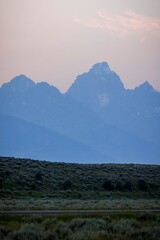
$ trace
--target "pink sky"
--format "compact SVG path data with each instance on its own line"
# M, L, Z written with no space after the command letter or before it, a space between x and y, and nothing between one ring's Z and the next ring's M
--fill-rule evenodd
M103 61L107 61L112 69L116 71L120 76L126 88L133 88L138 85L147 80L157 89L160 90L160 14L160 0L154 0L78 0L44 0L0 0L0 51L0 85L11 80L14 76L22 74L26 75L36 82L41 81L46 81L60 89L64 93L73 82L78 74L87 71L93 64Z

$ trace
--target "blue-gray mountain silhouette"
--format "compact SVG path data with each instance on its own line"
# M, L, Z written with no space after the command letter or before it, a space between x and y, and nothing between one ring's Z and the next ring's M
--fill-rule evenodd
M92 162L125 162L148 163L159 163L160 156L159 139L160 128L158 123L160 114L160 93L154 90L151 85L147 82L133 90L126 90L118 75L110 69L107 63L103 62L93 66L90 71L79 76L69 89L66 94L62 94L58 89L44 82L35 84L34 82L23 75L18 76L8 83L3 85L0 89L0 113L4 115L13 116L20 119L28 122L28 124L33 124L34 127L24 126L36 131L27 130L33 133L33 139L37 137L37 128L41 132L42 128L52 132L51 135L59 134L69 140L77 142L81 145L78 152L74 144L66 145L69 151L76 155L76 151L79 156L75 161L86 162L83 152L85 146L88 152L95 152L95 157L91 154L86 155L90 157L86 160ZM41 155L40 159L55 160L54 154L52 154L52 149L56 148L56 136L54 139L50 137L48 131L48 137L45 138L46 146L53 146L47 150L41 146L44 144L42 140L39 148L43 149L39 155ZM62 145L61 157L57 158L58 161L70 161L65 155L65 141L59 141L59 146ZM7 132L9 138L13 135L12 131L8 132L7 127L3 127L3 133ZM28 153L24 146L23 151L26 157ZM18 141L17 137L15 141L22 145L23 141ZM0 154L4 151L0 146ZM32 145L32 137L29 144ZM51 154L47 158L47 152ZM35 148L38 149L38 143ZM20 138L23 139L23 134Z
M48 129L45 127L24 121L24 120L9 116L4 115L0 115L0 133L1 137L0 142L0 150L1 156L11 156L25 158L30 158L34 159L56 161L75 162L80 162L85 161L86 163L95 162L99 159L103 162L107 161L107 157L82 143L80 143L68 137L55 132L55 131Z
M89 108L96 112L105 122L129 132L141 138L151 142L159 146L160 148L160 92L156 91L147 81L138 87L133 90L129 90L125 89L119 77L115 72L111 71L107 63L100 63L94 65L88 72L77 77L77 78L70 88L67 93L68 94L87 106Z

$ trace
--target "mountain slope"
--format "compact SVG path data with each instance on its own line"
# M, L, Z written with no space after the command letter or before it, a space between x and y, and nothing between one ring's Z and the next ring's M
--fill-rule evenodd
M160 93L154 89L148 82L146 82L133 90L126 90L123 85L119 77L115 72L111 71L107 63L101 62L103 63L96 64L87 72L77 77L75 81L69 89L66 94L73 97L97 113L105 122L129 132L137 136L153 143L160 147Z
M110 161L106 157L87 146L76 141L68 137L64 136L44 127L30 123L20 119L10 116L0 115L0 137L1 135L0 142L0 156L7 156L22 157L43 160L59 161L68 162L94 162L99 160L103 162Z
M89 71L89 78L87 73L78 78L67 94L61 94L59 90L52 86L46 83L35 83L23 75L16 77L8 83L3 85L0 89L0 113L4 115L10 115L24 120L31 124L39 125L39 127L47 128L50 132L54 131L66 137L64 143L68 138L78 142L88 148L98 152L98 157L91 157L97 162L116 162L153 163L158 163L160 158L160 150L156 145L147 138L139 136L136 132L127 128L128 126L133 124L133 129L137 127L132 116L132 105L136 104L133 97L129 97L135 94L126 90L116 73L110 70L108 64L103 63L97 64ZM86 157L82 160L83 152L83 148L77 150L78 160L86 162ZM52 152L52 145L47 145L45 154L49 151L51 156L54 156ZM25 140L26 133L22 131L20 138ZM23 129L28 128L31 133L32 127L24 124ZM38 145L45 146L42 142L36 142L36 149ZM13 132L15 142L18 141L15 132ZM23 153L28 154L27 150L23 147ZM70 145L70 152L74 151L71 143ZM70 159L66 157L65 161L72 161L73 158ZM46 160L50 160L50 156L46 156ZM126 128L122 126L126 121ZM124 104L126 98L128 105ZM12 133L12 126L9 133ZM144 125L142 120L140 125ZM20 132L19 127L16 132ZM34 148L30 151L34 153ZM34 136L37 136L37 130ZM153 126L150 127L152 131ZM76 154L76 147L74 153ZM31 157L27 155L25 157Z
M89 71L89 72L79 75L67 92L67 95L69 95L91 108L95 111L97 112L102 108L108 107L107 106L111 103L109 102L115 101L116 103L117 98L123 94L125 90L123 84L120 79L118 75L115 72L111 71L108 64L104 62L97 64L95 64Z

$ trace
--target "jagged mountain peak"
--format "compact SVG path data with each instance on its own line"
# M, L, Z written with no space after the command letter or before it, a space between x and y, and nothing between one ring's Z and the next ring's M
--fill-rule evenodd
M148 90L149 88L149 90L154 88L152 86L148 81L145 81L144 83L139 86L144 88L142 89Z
M46 82L38 82L36 85L36 89L38 89L38 91L42 93L46 93L48 95L49 94L54 94L59 95L63 94L59 91L60 90Z
M112 72L107 62L102 62L94 64L90 70L90 72L92 72L98 75L102 75L107 74L113 73Z
M38 90L38 92L49 94L53 94L61 95L61 92L55 87L46 82L40 82L36 83L26 76L25 75L21 75L14 77L10 82L3 84L1 88L2 90L3 91L12 92L14 93L19 92L23 93L29 91L27 90L33 89Z
M101 63L97 63L94 65L92 67L87 74L88 74L88 78L94 79L92 80L95 82L97 82L98 86L96 86L96 88L98 87L99 88L101 84L101 87L106 89L107 90L115 91L120 90L120 91L124 89L123 83L122 83L120 78L115 72L111 70L108 63L106 62L99 62Z
M145 82L141 84L137 87L136 86L136 90L141 91L156 91L151 84L147 81L145 81Z
M55 90L55 91L60 93L59 89L58 89L54 86L53 86L46 82L39 82L36 84L39 89L48 90Z
M31 88L35 87L35 83L29 78L24 75L21 75L14 77L10 82L3 84L1 88L4 89L6 89L15 92L15 91L22 92L23 92Z
M99 104L99 98L104 100L108 102L108 96L111 95L118 95L125 90L120 78L114 71L110 70L110 68L107 62L103 62L93 65L92 67L89 71L81 75L79 75L69 89L67 93L68 94L75 98L79 101L85 104L90 103L88 104L94 105L95 102L95 108L97 108L97 104Z
M26 88L31 87L33 87L35 85L34 81L33 81L29 78L26 76L22 74L22 75L17 76L11 80L11 83L13 83L17 85L18 86L19 85L20 86L21 85L23 87L28 87Z

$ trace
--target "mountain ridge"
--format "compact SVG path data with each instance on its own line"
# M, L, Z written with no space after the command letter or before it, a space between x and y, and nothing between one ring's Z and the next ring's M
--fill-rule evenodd
M67 92L63 94L55 87L44 82L39 83L35 83L30 79L23 75L16 77L8 83L3 85L0 89L0 114L13 116L37 125L41 125L41 127L46 127L52 131L55 131L83 144L106 156L107 162L109 158L117 162L147 162L151 161L155 163L159 161L160 154L159 147L160 141L159 137L160 129L159 125L160 115L160 93L157 91L147 82L132 90L125 89L120 77L113 71L112 71L107 63L104 62L96 64L87 72L78 76ZM97 162L101 161L97 157Z
M112 71L113 76L110 79L110 74L107 73L103 78L99 75L90 76L90 70L87 74L81 75L81 79L79 79L79 75L73 84L72 84L67 93L97 113L102 119L104 121L109 124L112 124L117 127L127 131L131 132L141 138L146 138L146 131L148 131L148 140L156 144L157 142L160 146L160 129L158 126L160 119L160 115L156 113L156 109L159 109L160 105L160 92L156 91L147 81L135 88L131 90L125 89L121 80L116 73ZM142 133L142 131L144 122L146 124L145 129ZM116 79L116 87L113 83L113 79ZM154 129L153 125L157 126Z

